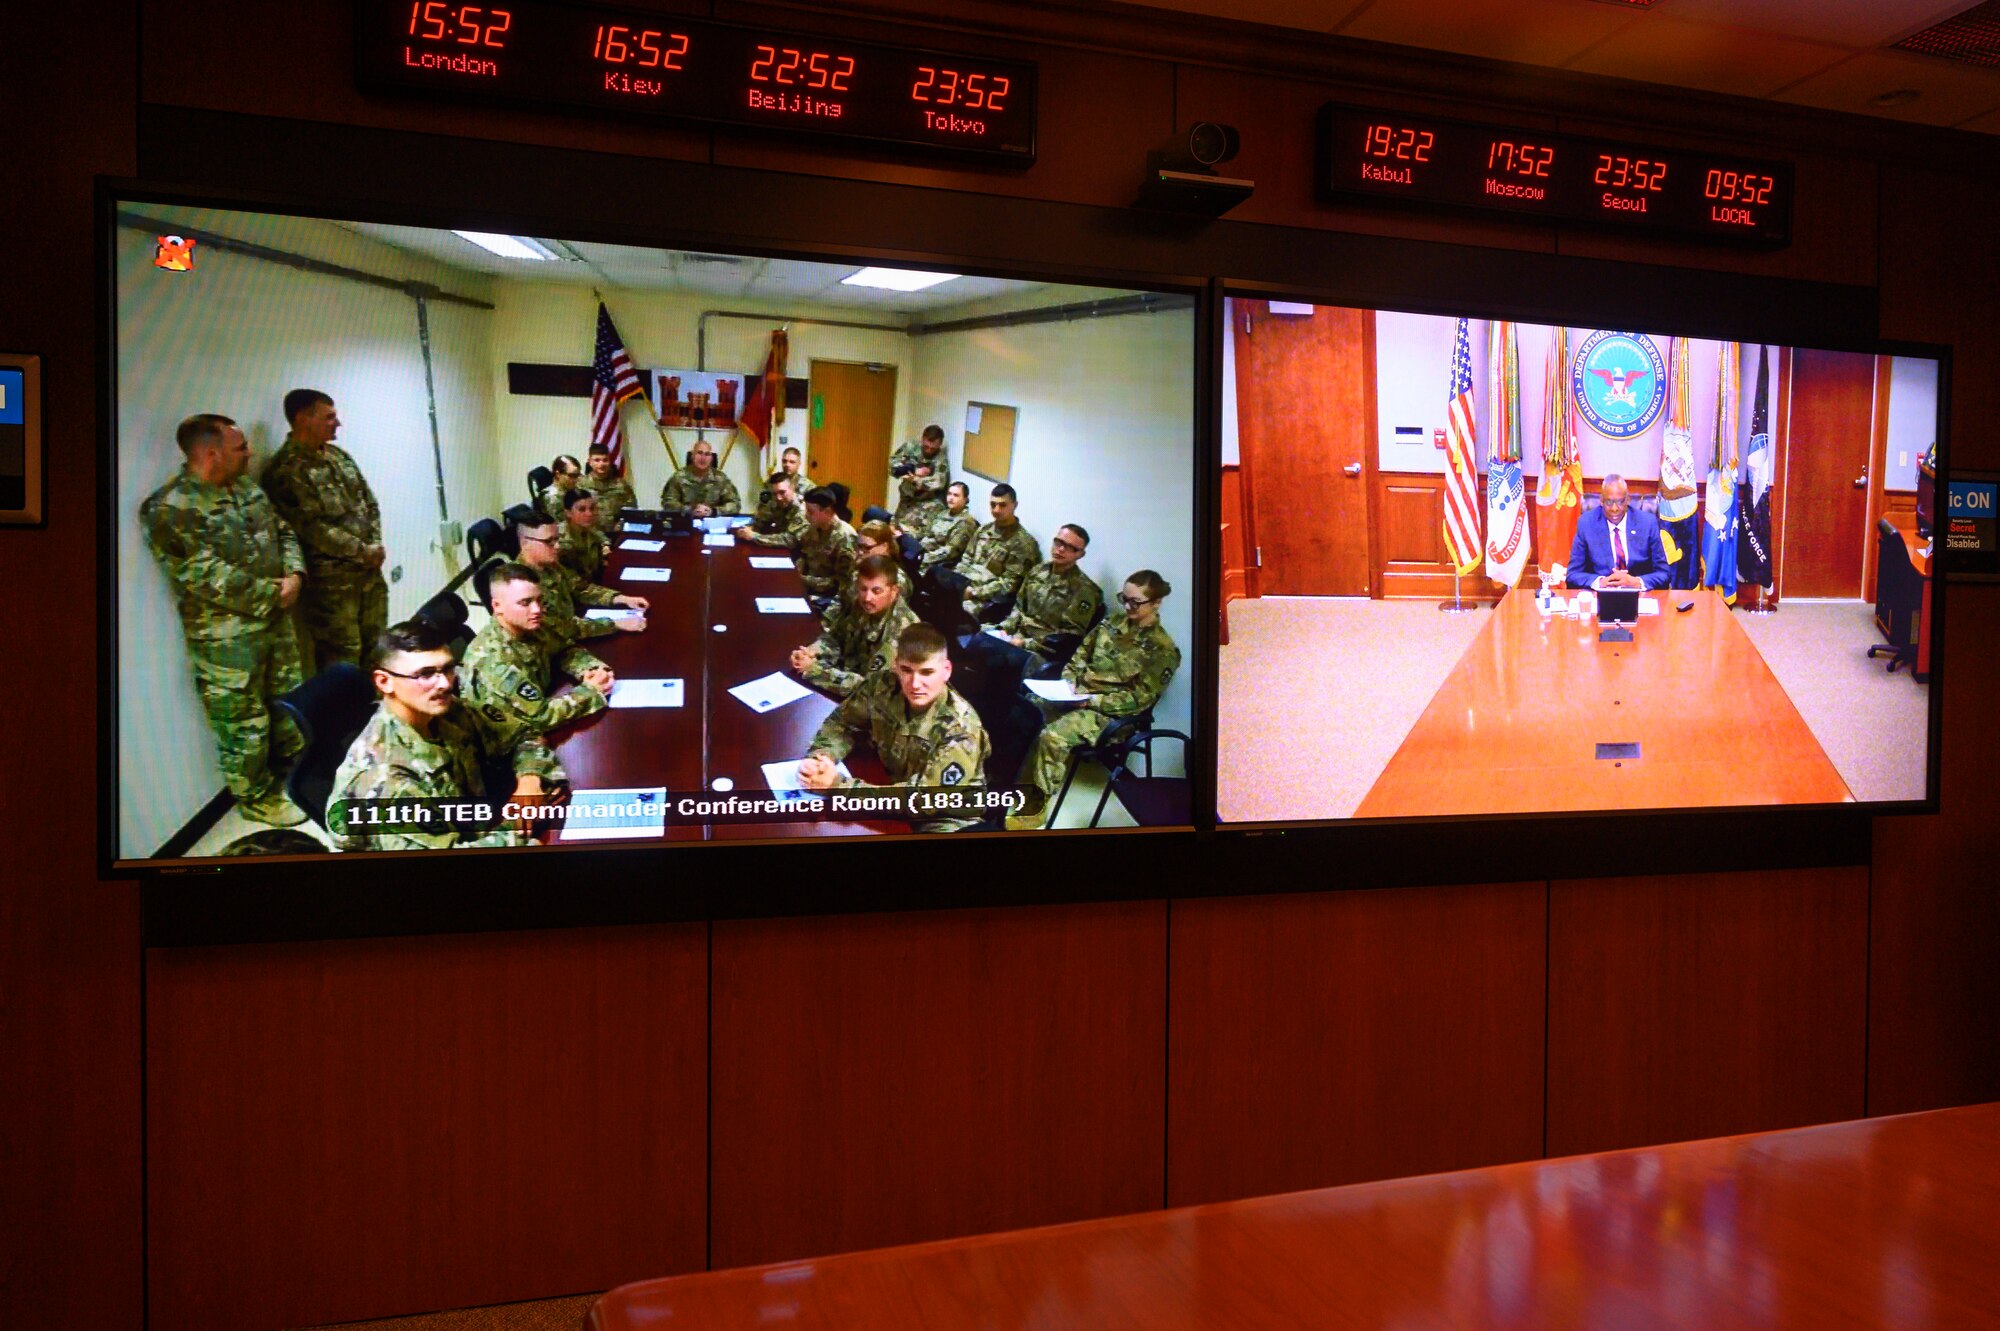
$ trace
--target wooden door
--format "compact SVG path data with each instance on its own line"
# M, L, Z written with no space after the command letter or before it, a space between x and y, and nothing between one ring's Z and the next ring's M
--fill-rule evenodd
M1799 349L1793 353L1783 486L1784 528L1780 550L1782 595L1792 598L1860 598L1863 592L1864 568L1869 555L1869 468L1874 415L1875 357L1868 354Z
M1244 533L1259 595L1369 596L1371 589L1368 496L1373 474L1374 405L1371 314L1354 308L1318 307L1311 316L1272 315L1267 301L1232 301L1239 440L1246 494Z
M879 363L856 363L815 359L811 363L807 475L815 486L839 480L850 488L850 506L857 518L870 505L886 506L888 457L891 450L897 382L897 367Z

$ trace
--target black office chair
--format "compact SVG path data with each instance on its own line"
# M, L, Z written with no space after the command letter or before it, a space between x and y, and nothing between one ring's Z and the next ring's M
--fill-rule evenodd
M1868 647L1868 657L1889 656L1888 671L1892 673L1901 665L1915 666L1919 620L1923 590L1923 578L1913 563L1901 532L1888 519L1878 520L1877 595L1874 619L1888 642Z
M554 482L554 474L550 468L543 466L536 466L528 471L527 476L530 502L539 512L543 495Z
M445 591L434 597L418 610L415 617L427 621L442 631L450 638L454 655L461 656L474 635L469 626L469 610L463 599L453 591Z
M343 661L320 671L299 686L273 700L273 705L292 718L307 741L287 780L287 795L321 827L326 827L326 809L337 770L353 742L374 713L378 698L369 672Z
M844 483L833 481L825 484L823 488L827 489L834 498L836 515L843 521L852 522L852 514L849 504L851 494L850 487Z
M1107 605L1100 599L1083 633L1069 633L1063 632L1047 635L1043 644L1042 656L1053 667L1059 668L1069 663L1086 635L1103 621L1107 613Z
M1152 710L1110 722L1093 743L1072 749L1061 786L1051 802L1044 825L1053 827L1079 767L1086 761L1097 761L1107 769L1108 779L1088 826L1096 828L1114 792L1122 806L1139 826L1175 826L1192 822L1191 783L1190 778L1154 775L1153 744L1160 739L1175 739L1186 745L1189 737L1179 731L1151 729ZM1144 774L1132 771L1129 764L1134 755L1144 756Z
M518 544L512 525L493 518L483 518L473 523L467 530L466 537L469 563L476 567L500 557L512 559L518 556Z

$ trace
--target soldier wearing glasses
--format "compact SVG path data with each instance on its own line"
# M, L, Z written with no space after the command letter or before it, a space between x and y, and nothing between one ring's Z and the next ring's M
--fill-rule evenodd
M1046 720L1022 766L1019 782L1040 792L1044 803L1032 814L1010 816L1005 823L1010 831L1041 827L1046 815L1046 801L1060 784L1071 749L1094 741L1113 720L1139 715L1155 705L1180 664L1181 652L1159 622L1160 603L1172 590L1156 571L1142 569L1127 580L1118 599L1124 612L1111 615L1086 635L1061 675L1077 693L1090 695L1087 703L1057 704L1035 700Z
M645 598L620 594L598 585L584 582L560 563L559 540L554 523L523 507L509 512L515 530L521 562L535 570L541 578L543 619L540 635L553 658L580 640L607 635L619 631L638 632L646 629L645 611L650 607ZM592 607L624 607L638 610L640 614L607 621L578 617L577 606Z
M1066 660L1065 652L1090 628L1104 599L1101 587L1078 567L1090 541L1086 529L1071 523L1059 528L1051 542L1050 560L1029 571L1022 580L1013 609L998 627L1007 642L1032 654L1035 669Z
M561 766L536 734L523 729L511 743L477 711L459 704L455 665L446 635L426 621L412 619L382 633L371 656L372 679L380 697L378 709L352 745L337 772L329 802L329 827L344 850L411 850L523 845L528 838L518 827L503 825L481 828L453 827L436 822L359 826L343 816L344 801L408 799L483 800L500 794L488 789L488 773L508 769L515 779L509 799L533 803L548 802L566 782Z

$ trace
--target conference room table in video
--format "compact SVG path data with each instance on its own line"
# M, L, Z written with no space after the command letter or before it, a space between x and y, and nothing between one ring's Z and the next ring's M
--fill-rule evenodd
M1852 793L1732 611L1712 589L1648 592L1658 613L1642 613L1628 642L1602 642L1595 619L1542 615L1531 587L1506 593L1355 811L1360 818L1849 802Z
M760 709L729 691L786 671L791 649L814 642L822 628L818 614L803 610L805 591L800 575L784 551L694 533L668 533L648 523L632 523L613 533L613 549L599 581L618 592L647 599L647 630L592 638L582 644L616 672L613 706L551 734L552 744L574 791L665 789L670 803L684 796L761 798L770 796L764 765L797 762L836 702L815 691ZM909 831L908 823L823 821L772 822L682 821L667 819L666 841L858 835ZM634 697L651 680L681 680L680 706L620 706L619 689ZM884 780L884 771L869 753L849 758L849 767L862 782ZM758 601L792 604L790 611L769 614ZM655 831L631 835L658 841ZM566 828L562 843L575 839Z

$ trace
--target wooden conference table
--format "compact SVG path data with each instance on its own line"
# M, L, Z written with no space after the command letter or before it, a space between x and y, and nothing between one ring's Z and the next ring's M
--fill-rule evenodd
M619 592L648 600L647 631L595 637L582 644L612 667L619 679L683 678L685 704L678 708L609 708L554 733L551 742L575 790L663 786L671 796L709 792L724 778L745 797L768 793L762 764L800 759L835 702L817 692L769 712L757 713L727 690L773 672L785 672L792 648L814 642L822 627L817 614L763 614L755 606L759 597L804 597L804 585L795 567L752 568L750 558L783 556L784 551L746 544L705 546L702 535L648 532L614 532L613 550L599 581ZM893 822L702 823L670 825L665 834L669 841L848 835L909 831L908 824ZM862 780L883 780L883 769L868 755L856 755L848 764ZM629 571L641 567L671 569L667 582L632 580ZM663 539L658 552L619 549L623 540Z
M720 1331L778 1326L805 1331L984 1331L988 1328L1088 1328L1092 1331L1234 1331L1357 1328L1749 1328L1812 1331L1890 1327L1965 1328L2000 1324L2000 1105L1989 1105L1374 1183L627 1285L605 1294L587 1319L593 1331Z
M1661 613L1641 616L1629 644L1600 643L1596 621L1541 616L1531 587L1507 592L1355 811L1356 818L1849 802L1853 795L1742 627L1713 590L1653 592ZM1638 744L1639 757L1599 757L1599 744ZM1677 614L1675 606L1691 598L1693 609Z

